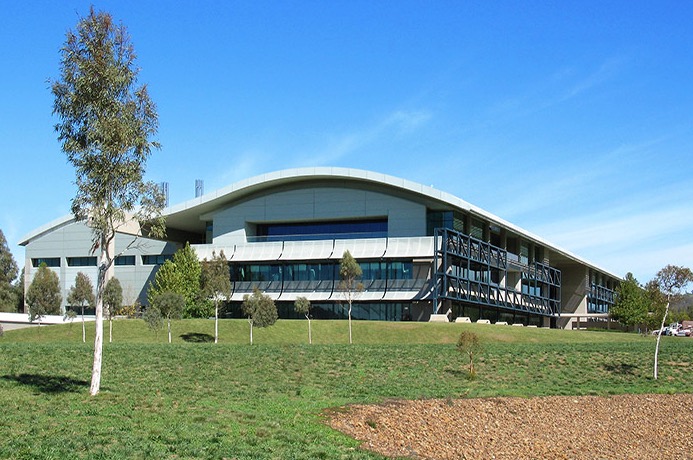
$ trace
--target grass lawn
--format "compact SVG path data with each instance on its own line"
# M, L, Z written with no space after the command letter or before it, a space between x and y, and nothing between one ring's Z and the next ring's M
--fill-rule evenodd
M220 344L209 343L214 321L190 320L173 323L174 344L167 344L164 330L156 336L139 320L121 320L114 323L114 343L105 343L102 393L94 399L88 395L92 355L93 325L89 325L87 344L81 342L81 324L8 331L0 340L0 458L159 458L296 459L335 458L364 459L381 457L358 449L356 441L326 427L321 421L325 410L353 403L378 402L393 398L440 398L682 392L693 393L693 339L662 337L659 381L651 379L655 338L614 332L565 331L488 325L366 322L354 322L354 346L347 345L347 321L313 321L313 346L307 344L307 321L279 321L274 327L254 330L255 346L248 346L248 323L241 319L220 322ZM463 357L457 353L454 344L462 328L479 333L485 346L477 363L477 380L466 380Z

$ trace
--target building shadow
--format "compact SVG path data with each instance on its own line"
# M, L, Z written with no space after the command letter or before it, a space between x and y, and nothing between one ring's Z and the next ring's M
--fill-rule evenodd
M31 374L19 374L17 375L5 375L0 378L5 380L14 382L18 384L30 387L41 393L54 394L60 393L75 392L81 391L91 385L89 381L79 380L64 376L58 376Z
M606 371L613 374L624 375L634 375L637 367L635 365L623 363L616 364L604 364L603 367Z
M204 333L187 333L180 336L185 342L196 343L206 343L213 342L214 338L212 335Z

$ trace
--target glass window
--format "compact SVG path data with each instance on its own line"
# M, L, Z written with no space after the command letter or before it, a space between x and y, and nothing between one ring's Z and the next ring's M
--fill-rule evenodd
M213 222L209 220L206 224L205 240L206 244L212 244L213 242Z
M474 281L488 283L489 273L488 271L484 270L477 269L475 270L473 269L468 271L468 279L472 281Z
M114 264L117 266L135 265L135 256L133 255L124 255L120 256L117 256L114 261Z
M32 258L32 266L34 267L38 267L43 263L48 267L59 267L61 266L59 257L54 257L56 258Z
M358 262L362 270L362 280L375 280L384 279L385 269L385 264L382 262Z
M521 289L523 294L528 294L532 296L536 296L541 297L542 293L541 285L538 285L531 281L527 281L523 280Z
M515 318L513 312L511 312L504 310L500 310L498 316L498 321L503 321L509 324L513 324L515 322Z
M498 285L500 284L501 275L501 271L500 270L495 268L491 268L491 275L490 279L493 284Z
M528 264L529 262L529 249L530 251L529 245L526 241L521 243L520 252L520 262L524 264Z
M84 266L97 266L97 257L67 257L67 264L69 267Z
M168 254L164 255L142 255L142 261L143 265L163 265L166 260L172 259L173 255Z
M540 246L535 246L534 251L535 253L534 260L538 262L543 263L544 261L544 248Z
M435 228L445 228L454 230L462 233L466 233L465 216L464 214L456 211L437 211L427 210L427 217L426 225L427 231L427 236L433 236Z
M295 223L261 224L256 225L256 241L291 241L331 239L338 238L343 239L366 238L382 238L387 237L388 223L386 218L378 218L365 220Z
M403 279L413 279L413 263L406 261L393 261L388 263L388 279L394 280Z
M453 212L453 228L454 230L462 233L466 233L466 231L465 218L463 214L457 212Z
M471 227L470 236L479 240L483 240L484 238L484 225L481 221L474 219L473 218L471 225Z
M331 263L296 263L284 265L284 281L305 281L328 280L333 280L335 272L335 264Z
M232 280L237 281L250 281L250 271L247 265L231 265L231 272Z
M498 247L501 247L501 234L492 230L490 236L490 241L491 245Z

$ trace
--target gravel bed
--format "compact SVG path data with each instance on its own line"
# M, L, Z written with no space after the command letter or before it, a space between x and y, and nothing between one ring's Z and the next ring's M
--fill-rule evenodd
M565 397L461 399L435 400L394 401L379 405L354 405L330 411L327 423L332 427L362 442L362 447L390 457L423 459L693 459L693 394L670 395L623 395L607 397Z

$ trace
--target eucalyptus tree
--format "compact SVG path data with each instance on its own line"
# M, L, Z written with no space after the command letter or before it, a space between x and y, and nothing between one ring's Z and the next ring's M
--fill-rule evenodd
M31 322L38 320L39 326L44 315L59 314L62 297L60 292L59 279L57 274L47 267L45 263L41 263L27 291L26 298L29 308L29 318Z
M65 42L60 51L60 77L51 83L51 90L54 97L53 112L59 120L55 127L63 151L75 169L76 196L72 199L71 209L76 220L85 222L92 230L92 252L99 252L95 313L95 341L90 394L95 395L100 391L103 340L103 296L106 283L112 275L111 267L116 256L113 251L115 235L120 226L132 221L140 223L138 234L146 233L155 237L163 237L165 229L161 211L164 201L163 195L155 184L144 180L146 162L153 150L161 146L151 139L158 131L158 118L155 105L149 96L146 85L138 85L137 78L139 70L136 64L136 55L125 26L116 22L108 12L95 12L92 6L88 16L79 19L75 29L67 32Z
M156 308L153 308L150 304L150 307L145 310L142 316L142 318L145 322L150 330L152 330L155 334L155 336L158 340L158 333L162 328L164 319L160 311Z
M16 302L16 306L14 311L21 312L25 312L25 269L23 266L20 273L12 287L15 293Z
M230 278L230 269L225 255L223 249L218 255L213 251L212 259L208 261L205 259L202 264L202 291L207 298L211 298L214 304L215 316L215 323L214 342L218 344L218 329L219 307L222 301L230 299L232 288Z
M343 294L348 306L349 343L352 344L352 305L355 299L358 297L359 293L363 291L364 287L360 280L362 276L362 270L359 264L346 249L340 262L339 271L340 280L339 287Z
M664 328L668 314L670 305L673 299L680 296L683 290L688 284L693 283L693 273L689 268L680 266L667 265L656 274L653 282L658 288L662 295L666 297L666 305L662 319L660 330L657 336L654 360L654 369L653 374L655 381L658 377L658 356L661 338L661 332Z
M104 303L109 322L109 343L112 343L112 328L113 319L122 305L123 299L123 293L121 284L117 277L112 277L107 283L104 292Z
M267 327L275 324L278 318L278 314L276 306L273 299L268 295L262 293L259 289L255 288L252 295L246 294L243 299L242 308L243 314L247 316L250 327L250 344L253 345L253 327Z
M312 335L311 324L310 311L311 305L310 300L302 296L300 296L295 299L294 304L294 308L297 313L305 315L305 316L308 321L308 332L309 344L312 344Z
M0 230L0 311L17 311L17 295L16 290L12 284L18 273L18 267L9 248L2 230Z
M82 272L78 272L75 279L75 283L68 293L67 301L70 306L79 306L81 310L82 328L82 336L83 342L86 342L86 331L84 315L84 310L85 306L93 307L95 303L94 289L91 281L87 275Z
M168 342L172 343L171 326L171 321L177 319L181 319L182 317L185 306L185 299L181 294L172 292L165 292L156 296L153 301L148 310L158 311L163 319L167 321Z

